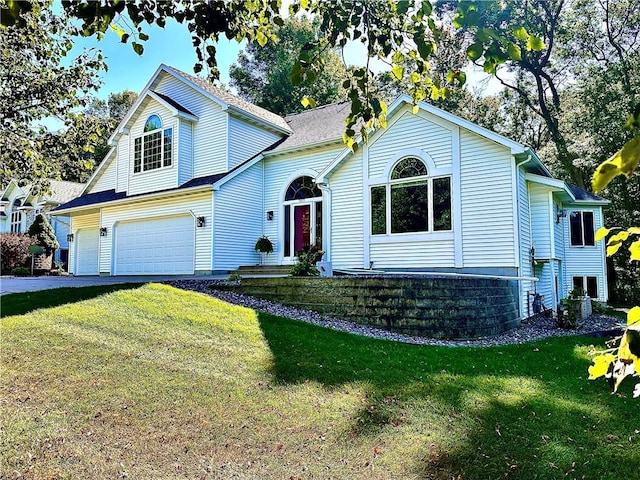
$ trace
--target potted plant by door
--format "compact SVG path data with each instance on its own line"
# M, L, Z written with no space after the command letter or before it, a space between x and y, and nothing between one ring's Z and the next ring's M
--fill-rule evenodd
M264 255L268 255L274 251L274 247L272 242L268 237L263 235L263 236L259 237L255 245L255 251L261 253L261 264L264 264Z

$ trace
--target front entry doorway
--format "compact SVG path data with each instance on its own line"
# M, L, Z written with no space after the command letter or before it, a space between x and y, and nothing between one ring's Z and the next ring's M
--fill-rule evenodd
M290 185L284 198L284 249L283 256L285 262L293 262L298 253L310 245L315 245L322 249L322 193L311 177L304 176L296 179Z

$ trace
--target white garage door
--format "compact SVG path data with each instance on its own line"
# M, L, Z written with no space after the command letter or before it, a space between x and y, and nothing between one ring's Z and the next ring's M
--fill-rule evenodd
M115 274L120 275L145 274L194 274L194 221L192 215L184 216L165 217L156 219L118 223L115 228Z
M99 238L99 228L93 229L82 229L77 231L75 235L76 243L76 255L74 275L98 275L99 271L98 266Z

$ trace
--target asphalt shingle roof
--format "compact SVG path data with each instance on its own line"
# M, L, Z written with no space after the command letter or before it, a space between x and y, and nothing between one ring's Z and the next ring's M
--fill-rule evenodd
M50 183L50 193L44 197L61 204L72 200L80 195L86 184L74 182L51 180Z
M202 79L186 73L173 67L165 65L167 69L178 75L183 77L224 102L241 110L286 130L290 130L287 122L280 116L244 100L221 89L216 87Z
M581 188L576 185L570 183L566 183L577 201L589 201L604 202L608 202L607 200L599 196L585 190Z
M283 150L310 145L325 141L341 139L345 129L345 120L350 112L350 104L346 102L323 106L285 117L286 121L293 133L281 143L275 147L272 151L277 152Z

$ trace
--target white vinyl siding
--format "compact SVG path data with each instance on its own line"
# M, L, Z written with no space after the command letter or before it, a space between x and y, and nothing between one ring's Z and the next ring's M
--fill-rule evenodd
M266 215L262 208L263 176L263 168L261 163L257 163L238 176L221 186L220 190L215 192L215 213L213 270L232 270L241 265L253 265L258 263L260 259L254 248L257 240L262 234L263 219Z
M229 138L228 169L230 170L254 156L277 141L281 137L273 133L239 119L229 116L229 127L228 134Z
M136 112L137 117L130 130L130 134L122 138L119 143L119 147L125 148L125 143L128 147L130 155L126 167L129 173L129 182L127 190L128 195L133 195L178 187L177 168L178 159L173 158L171 166L137 173L133 173L134 140L143 135L145 124L150 115L158 115L161 119L163 131L169 128L173 129L173 144L172 152L174 156L176 151L175 134L178 125L176 120L168 109L154 100L149 99L148 104ZM121 163L119 167L125 167Z
M99 227L100 216L98 212L94 213L81 215L75 215L71 217L71 231L74 235L74 240L69 245L69 259L68 264L70 273L76 274L76 260L77 246L78 244L76 236L79 230L85 230L90 229L97 231Z
M305 152L293 153L286 156L266 158L263 160L264 168L264 211L274 211L273 220L267 221L265 216L263 221L264 229L264 234L270 238L274 245L274 253L266 258L267 263L276 264L281 261L284 250L282 238L283 230L282 223L284 192L291 182L297 176L308 175L312 172L318 173L334 159L344 148L343 144L336 147L318 149ZM351 179L352 182L360 181Z
M193 130L194 155L193 160L193 178L210 175L227 171L227 141L228 115L220 105L196 90L188 86L182 81L166 73L162 73L152 90L166 95L198 117L198 121L194 123Z
M435 118L429 114L422 113L415 115L410 111L410 107L407 107L401 117L380 134L379 138L374 138L369 146L369 178L375 178L382 177L389 160L394 157L397 153L410 147L425 151L431 156L437 168L451 167L453 158L452 151L453 134L451 130L435 123ZM429 176L434 172L428 172Z
M100 192L109 190L116 189L117 181L117 161L115 158L99 175L94 184L90 189L88 193ZM116 157L116 151L112 154Z
M178 185L181 185L187 182L193 178L193 134L194 124L191 122L181 118L178 123L178 132L177 136L178 148Z
M520 276L531 277L535 276L531 263L530 251L532 243L531 220L528 189L523 170L519 169L517 173L518 202L519 216L520 261ZM534 281L521 281L521 294L520 303L521 309L520 313L523 317L527 315L527 291L533 292L535 288Z
M364 250L363 211L368 212L368 208L364 208L363 199L363 190L360 186L358 180L362 179L362 148L356 153L343 162L330 178L331 200L331 260L334 268L363 268Z
M460 195L462 222L463 267L515 267L516 261L514 230L515 216L513 198L517 193L513 191L512 166L513 159L509 149L461 128L460 133L460 162L461 168Z
M565 256L564 269L565 276L564 287L567 294L573 289L573 276L596 276L598 283L598 292L599 296L598 301L606 301L608 294L606 283L604 241L595 242L595 246L570 246L569 241L570 236L569 229L569 216L571 211L591 211L594 215L594 232L603 226L602 213L600 207L588 207L567 205L565 204L563 208L567 211L567 217L562 220L564 236L566 240L564 252Z
M198 194L186 195L179 197L173 197L160 200L122 204L116 206L103 208L101 227L107 227L107 236L101 237L100 272L112 272L112 251L114 243L113 232L119 222L133 221L179 215L205 216L205 227L195 228L195 245L194 249L195 271L210 272L212 261L212 246L213 216L212 207L213 203L212 194L208 192Z
M407 268L454 267L454 249L453 240L446 239L444 240L430 240L411 242L397 242L380 244L372 243L370 246L370 259L373 263L373 268Z
M131 141L131 161L129 158L129 143L130 139L129 135L123 135L118 142L116 150L117 159L116 172L117 183L116 188L116 192L126 192L128 188L130 175L132 174L133 162L133 141Z
M115 275L177 274L194 274L194 218L189 212L186 215L163 217L124 222L118 222L115 227L115 250L114 271Z
M551 234L550 215L551 209L549 195L550 190L546 186L530 183L529 189L531 212L531 222L533 246L535 249L535 258L540 259L548 259L553 258L551 250Z

